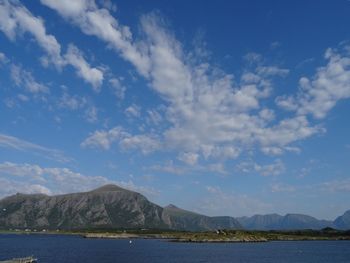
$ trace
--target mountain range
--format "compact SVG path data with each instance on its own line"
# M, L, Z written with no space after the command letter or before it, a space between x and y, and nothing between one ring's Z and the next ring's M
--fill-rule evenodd
M172 205L162 207L149 201L146 197L136 192L124 189L115 185L105 185L92 191L52 196L41 194L23 194L19 193L0 200L0 229L60 229L64 230L85 229L164 229L194 231L200 231L220 229L238 229L271 230L316 229L331 227L339 229L350 229L350 210L333 221L319 220L310 216L298 214L289 214L282 216L277 214L261 215L255 215L251 217L243 217L235 218L227 216L220 216L210 217L182 209Z
M238 229L243 227L232 217L210 217L183 210L172 205L164 208L151 202L145 197L139 193L124 189L114 185L106 185L92 191L79 193L51 196L40 194L17 194L0 200L0 228L5 229L13 228L18 229L62 229L66 230L81 229L133 229L140 228L184 230L196 231L211 230L220 228L231 229Z

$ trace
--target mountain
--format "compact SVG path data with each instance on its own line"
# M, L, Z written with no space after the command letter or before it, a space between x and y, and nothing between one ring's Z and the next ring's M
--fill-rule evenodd
M89 192L68 194L55 196L17 194L1 200L0 205L2 212L0 219L0 226L8 228L40 228L57 229L102 228L136 228L140 227L157 228L162 228L166 227L162 220L162 207L156 205L148 201L145 197L138 193L127 190L114 185L107 185Z
M232 217L225 216L217 217L210 217L199 214L185 210L179 208L173 205L168 205L170 206L165 207L163 211L163 219L166 223L171 229L184 230L191 230L196 231L218 229L241 229L242 227L237 220Z
M246 229L259 230L285 230L308 229L321 229L327 227L332 227L334 222L330 221L324 220L319 220L313 217L307 215L297 214L288 214L283 216L276 214L269 214L267 215L255 215L251 217L244 217L236 218L241 225Z
M219 228L224 228L228 229L241 228L238 222L232 217L209 217L197 214L174 207L175 206L163 208L149 201L142 195L138 193L124 189L114 185L106 185L92 191L86 192L53 196L49 196L41 194L17 194L0 200L0 228L37 229L91 229L98 228L102 229L115 228L144 228L167 229L200 231L201 230L211 230Z
M334 222L334 224L335 228L345 230L350 230L350 209L343 214L343 215L336 218Z
M251 217L242 217L236 218L239 223L246 229L259 230L269 230L276 229L276 226L279 225L281 220L282 220L283 216L276 214L270 214L266 215L255 215Z

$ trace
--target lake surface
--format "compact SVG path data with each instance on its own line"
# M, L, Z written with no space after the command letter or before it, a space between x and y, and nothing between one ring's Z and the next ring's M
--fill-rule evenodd
M350 263L350 241L293 241L258 243L225 243L219 244L197 243L179 243L169 242L162 240L150 240L134 239L130 245L129 240L95 239L85 239L78 236L56 235L26 235L0 234L0 260L3 260L15 257L21 257L33 255L39 259L39 262L62 263L75 263L79 262L90 263L95 263L130 262L128 263L150 262L154 263L163 262L179 262L183 263L190 262L213 262L266 263L300 262L315 263Z

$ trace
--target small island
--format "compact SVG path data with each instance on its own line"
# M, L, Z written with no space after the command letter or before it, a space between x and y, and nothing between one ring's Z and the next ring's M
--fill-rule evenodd
M207 243L250 242L286 241L325 240L350 240L350 231L342 231L331 228L325 228L321 230L304 230L282 231L258 231L236 230L222 230L198 232L182 231L139 230L98 232L93 232L79 233L85 238L97 238L120 239L133 239L137 238L150 239L165 239L172 242L184 242Z

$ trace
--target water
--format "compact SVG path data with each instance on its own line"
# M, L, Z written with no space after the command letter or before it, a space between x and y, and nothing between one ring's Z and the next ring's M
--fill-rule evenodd
M162 240L148 240L136 239L130 244L128 240L94 239L85 239L78 236L50 235L14 235L2 234L0 237L0 260L3 260L15 257L21 257L33 255L39 259L39 262L62 263L75 263L79 262L90 263L98 263L126 262L130 263L149 262L155 263L162 262L167 262L171 263L176 262L187 263L204 262L223 263L227 262L250 263L288 263L292 262L323 263L350 263L350 241L293 241L258 243L225 243L221 244L195 243L179 243L169 242Z

